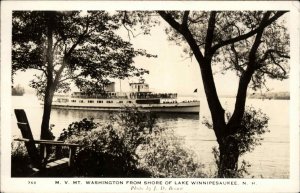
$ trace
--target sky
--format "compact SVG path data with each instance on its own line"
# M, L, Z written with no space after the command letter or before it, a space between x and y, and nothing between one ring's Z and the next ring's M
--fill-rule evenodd
M175 43L167 40L167 36L164 30L164 28L169 25L162 20L160 26L151 29L151 35L139 35L129 40L127 33L120 32L120 34L123 38L128 40L132 43L134 48L146 49L148 53L157 55L157 58L136 57L134 60L136 66L149 70L150 74L144 76L146 83L148 83L152 92L174 92L187 95L192 94L195 89L197 89L200 96L204 96L204 92L201 77L200 70L195 58L184 59L183 48L179 46L175 45ZM218 94L223 95L235 95L237 90L238 83L238 79L233 72L228 72L224 75L220 74L215 74L214 76ZM289 91L289 80L279 81L269 79L266 84L270 89L273 92ZM28 71L26 72L19 72L15 78L15 85L19 84L28 89L29 82L32 78L35 71ZM121 90L124 92L129 91L129 82L136 82L139 78L132 78L121 81ZM120 80L116 80L116 91L120 90Z

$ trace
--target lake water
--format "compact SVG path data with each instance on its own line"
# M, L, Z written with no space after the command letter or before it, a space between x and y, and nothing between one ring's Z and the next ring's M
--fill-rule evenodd
M246 104L260 109L270 117L269 124L269 128L270 132L265 134L261 146L257 146L254 151L243 156L240 160L244 159L251 164L249 171L251 176L267 178L289 178L289 100L268 100L248 99ZM206 100L201 98L200 115L178 114L162 114L158 116L158 126L174 128L176 134L184 139L185 145L196 152L198 160L213 172L214 168L212 149L213 146L217 146L213 130L208 129L202 124L203 116L209 117L210 115ZM37 140L39 138L43 109L36 97L32 95L26 95L22 96L12 96L12 109L11 113L12 135L15 137L20 136L20 132L17 127L13 109L20 108L25 109L34 136ZM58 136L63 128L66 128L71 122L78 121L86 117L93 117L96 122L103 122L107 121L108 113L99 111L75 110L71 110L53 109L52 111L50 123L55 124L53 131L54 135ZM232 111L234 104L234 99L230 98L221 98L224 109Z

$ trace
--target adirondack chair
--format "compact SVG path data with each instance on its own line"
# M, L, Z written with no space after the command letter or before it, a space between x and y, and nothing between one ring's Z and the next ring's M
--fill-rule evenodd
M32 168L35 173L43 173L52 169L64 168L65 167L72 166L74 160L74 156L76 149L79 145L77 144L69 144L62 141L44 140L34 140L28 120L25 111L22 109L15 109L15 114L17 119L17 123L20 130L22 134L22 138L15 139L15 141L24 141L29 156L32 164ZM60 147L63 146L69 146L69 157L62 158L60 159L48 160L48 149L52 146ZM40 144L40 152L38 149L35 144Z

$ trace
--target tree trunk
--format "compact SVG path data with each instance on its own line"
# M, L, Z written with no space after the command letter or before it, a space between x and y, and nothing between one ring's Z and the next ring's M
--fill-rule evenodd
M51 108L54 94L54 90L53 85L47 86L49 85L47 85L44 98L44 109L42 121L41 128L41 133L40 138L43 139L48 139L52 140L54 138L49 128L50 117L51 113Z
M173 28L183 36L193 52L196 59L200 67L201 74L207 101L211 114L213 124L213 128L219 145L218 172L218 177L235 177L238 164L239 153L238 141L233 136L239 131L244 113L248 86L252 76L259 66L257 66L257 51L261 43L261 39L264 29L274 21L280 17L285 12L277 13L269 20L271 12L266 12L264 15L262 20L257 29L250 33L246 33L218 44L213 43L216 35L214 33L216 22L216 17L217 13L213 11L210 13L205 40L204 55L203 55L198 43L189 29L188 22L188 18L189 12L185 10L181 24L170 14L163 11L159 11L160 16ZM247 39L256 34L255 39L249 54L249 62L246 70L243 74L240 79L235 108L232 116L227 124L225 121L225 114L221 104L216 89L212 69L212 58L217 50L218 49L227 45Z
M46 73L47 79L47 84L45 89L44 104L44 109L41 127L41 133L40 138L43 139L53 139L53 136L49 128L49 123L50 119L52 102L56 85L54 84L53 77L53 73L54 69L53 64L53 37L54 17L55 15L53 11L48 11L50 12L46 12L47 24L47 54L46 58L47 62L47 75Z
M219 143L219 150L220 156L219 154L218 171L218 177L221 178L232 178L236 177L236 172L238 168L238 164L239 154L238 145L236 139L230 135L228 136L224 136L221 143Z

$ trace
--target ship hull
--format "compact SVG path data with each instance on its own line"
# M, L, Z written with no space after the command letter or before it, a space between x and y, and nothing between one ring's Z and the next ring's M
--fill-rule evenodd
M106 111L120 111L130 107L135 108L136 108L141 111L159 112L162 113L188 113L199 114L200 108L200 102L198 101L196 102L181 103L163 104L144 104L140 105L140 104L122 105L118 104L104 105L79 104L73 105L75 104L69 105L71 104L61 104L53 103L52 108L63 109L78 109L85 110Z

